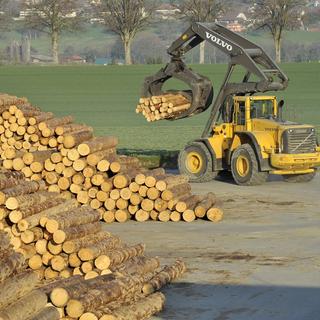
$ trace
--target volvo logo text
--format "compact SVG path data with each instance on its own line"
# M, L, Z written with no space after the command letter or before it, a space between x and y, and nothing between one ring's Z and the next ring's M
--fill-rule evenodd
M232 45L224 41L208 32L206 32L206 38L216 43L223 48L226 48L228 51L232 51Z

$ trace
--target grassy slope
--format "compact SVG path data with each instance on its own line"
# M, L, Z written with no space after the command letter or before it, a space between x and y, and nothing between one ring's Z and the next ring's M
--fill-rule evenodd
M144 77L157 71L160 66L148 65L126 67L122 66L44 67L0 67L0 91L22 96L27 96L31 102L38 105L45 110L52 111L59 115L68 114L73 114L78 121L94 126L98 134L114 134L120 137L120 146L141 149L155 149L176 150L182 148L185 143L199 136L208 117L208 111L192 118L173 122L166 121L150 124L145 121L141 115L136 115L134 111ZM311 63L307 64L286 64L282 66L291 79L288 91L279 93L279 97L285 98L287 112L292 119L319 125L320 121L319 98L320 63ZM194 69L212 79L216 93L227 67L223 65L195 65Z

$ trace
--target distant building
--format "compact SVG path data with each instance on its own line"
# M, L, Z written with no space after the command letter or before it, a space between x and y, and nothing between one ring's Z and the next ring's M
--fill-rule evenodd
M180 10L177 8L169 4L162 4L155 10L156 17L161 19L166 20L174 19L176 15L176 14L180 13Z
M248 22L247 16L244 12L240 12L237 10L233 9L226 12L218 21L229 29L235 32L242 32L246 30L247 20Z
M36 64L37 63L52 63L54 62L53 57L39 54L32 54L31 57L31 62Z
M226 24L226 27L230 30L234 32L243 32L247 29L244 26L239 23L235 22L231 23Z
M82 64L86 63L86 59L82 57L77 55L72 55L74 56L66 57L63 62L65 63L76 64Z

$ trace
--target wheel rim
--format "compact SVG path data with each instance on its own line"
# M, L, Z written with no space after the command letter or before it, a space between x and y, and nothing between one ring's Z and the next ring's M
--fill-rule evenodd
M236 165L237 173L242 177L244 177L248 175L250 166L249 161L246 157L242 156L239 156L236 161Z
M202 156L195 152L192 152L188 154L186 160L186 166L189 172L193 173L194 174L199 173L201 169L203 164L203 161Z

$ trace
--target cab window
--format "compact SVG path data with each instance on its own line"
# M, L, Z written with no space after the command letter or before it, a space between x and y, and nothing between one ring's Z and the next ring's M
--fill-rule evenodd
M240 101L239 104L239 108L237 120L237 124L240 125L245 125L245 103L244 101Z
M273 101L271 100L253 100L251 103L251 118L268 118L273 117L274 113L273 106Z

